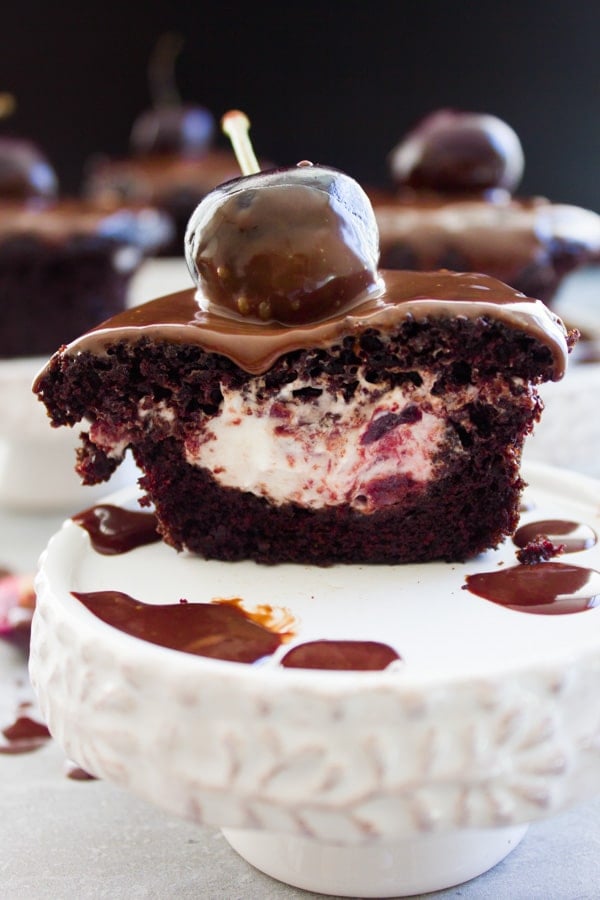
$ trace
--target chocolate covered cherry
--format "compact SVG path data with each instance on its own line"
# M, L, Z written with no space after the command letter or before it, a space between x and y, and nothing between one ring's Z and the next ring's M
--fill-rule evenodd
M379 237L372 207L365 193L353 179L338 170L304 162L295 167L260 172L227 182L214 190L201 202L190 219L185 239L187 264L203 295L213 305L246 317L285 324L309 323L327 318L378 287Z
M518 184L523 174L524 158L519 138L509 125L493 115L449 110L440 110L426 117L397 146L390 155L390 169L397 183L419 189L429 189L442 192L463 191L482 191L494 188L502 188L512 192Z
M22 200L33 198L52 199L58 194L58 180L55 172L47 159L37 147L30 141L16 137L2 136L0 140L0 198L12 200Z
M144 156L164 154L174 154L198 156L206 152L212 143L215 131L215 122L212 113L203 106L184 104L180 105L174 104L155 107L140 114L133 124L130 140L131 151L138 156Z
M177 87L175 69L176 62L183 45L183 39L180 34L168 32L159 37L150 59L148 74L150 92L153 100L153 107L141 113L134 122L130 137L130 147L133 155L144 156L171 154L198 156L207 151L213 140L215 132L215 121L211 112L203 106L196 104L183 104Z
M47 159L34 143L25 139L3 135L0 138L0 198L7 200L26 200L31 198L52 199L56 196L58 189L58 180L55 172ZM16 100L12 94L0 92L0 120L10 117L15 112Z

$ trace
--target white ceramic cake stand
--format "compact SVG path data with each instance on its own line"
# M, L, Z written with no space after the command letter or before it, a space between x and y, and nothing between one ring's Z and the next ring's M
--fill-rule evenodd
M40 563L30 665L32 680L50 730L69 756L92 773L122 786L178 816L222 827L230 844L251 863L268 874L299 887L340 896L378 897L403 896L451 886L486 871L516 846L531 821L554 814L597 791L600 780L600 608L559 616L532 615L497 606L462 589L466 575L516 563L512 542L465 564L317 568L205 562L156 543L113 558L95 553L86 532L69 520L51 541ZM290 645L319 638L377 640L394 646L404 659L384 672L340 672L286 669L277 664L278 655L254 666L199 658L134 639L94 618L69 592L117 589L149 603L241 598L249 610L266 603L274 608L273 619L295 634ZM600 528L600 482L534 465L525 472L531 508L522 519L567 518ZM563 561L600 570L599 546L565 557ZM113 500L134 507L134 498L123 492Z

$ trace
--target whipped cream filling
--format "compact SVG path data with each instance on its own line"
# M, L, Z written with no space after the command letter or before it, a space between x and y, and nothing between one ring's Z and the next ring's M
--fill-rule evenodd
M432 478L435 458L445 440L446 424L440 410L433 412L427 383L418 388L411 384L383 392L380 387L361 381L351 402L323 390L319 396L300 396L296 393L309 385L296 381L262 401L256 382L243 393L222 388L223 401L218 415L208 421L202 431L188 438L185 446L186 462L207 469L220 485L257 494L275 504L296 503L309 509L346 503L366 513L395 501L400 493L426 483Z
M328 390L329 382L297 380L274 393L265 389L263 378L251 380L241 392L221 385L223 399L217 415L203 418L185 438L183 446L186 463L206 469L219 485L259 495L275 505L293 503L311 509L346 504L366 514L401 500L409 491L417 491L436 478L450 455L465 453L459 438L448 422L452 418L467 432L473 427L467 411L472 402L495 406L500 416L502 407L524 406L532 413L540 404L534 389L517 377L507 382L500 376L477 386L470 383L442 396L432 390L437 376L428 371L421 371L419 387L411 381L388 390L357 375L357 387L350 402ZM139 402L136 428L168 436L179 432L177 411L165 400L155 403L148 397ZM127 447L135 444L135 429L111 426L100 420L90 425L89 439L112 458L121 459Z

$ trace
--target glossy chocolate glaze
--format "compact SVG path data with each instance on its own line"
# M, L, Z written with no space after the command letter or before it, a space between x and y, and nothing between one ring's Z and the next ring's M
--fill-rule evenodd
M465 588L481 597L516 611L547 615L559 615L586 611L600 604L600 571L556 562L543 562L536 565L521 565L467 576Z
M304 161L293 167L275 169L239 178L219 187L203 200L191 216L185 238L186 261L196 283L211 305L227 314L293 325L318 321L346 309L360 296L365 296L379 289L377 270L379 255L377 227L370 200L355 180L339 170Z
M177 604L148 605L120 591L107 590L94 592L72 592L75 597L102 621L130 635L164 647L204 657L246 663L253 663L265 656L273 654L282 642L283 637L256 622L240 606L229 603L190 603L183 601Z
M533 541L539 536L545 537L554 544L562 546L565 553L579 552L593 547L597 542L597 535L590 526L572 521L551 519L553 520L542 520L528 523L519 527L513 537L513 542L519 547L524 548L529 542Z
M549 249L560 257L561 246L570 259L574 254L583 262L600 257L600 217L594 212L568 204L554 204L544 198L513 198L505 191L496 191L485 194L456 195L414 191L407 189L394 196L374 201L374 209L379 229L382 265L426 270L439 268L445 258L448 268L482 271L509 283L517 280L532 264L543 267ZM392 261L397 246L406 247L411 259L404 262Z
M565 372L568 352L565 329L561 320L539 301L531 299L488 276L468 273L384 271L380 273L382 289L378 296L360 300L353 305L324 320L294 327L262 322L203 308L194 290L182 291L133 308L116 316L69 344L64 352L73 356L85 351L100 355L104 354L109 346L122 340L134 343L145 336L151 339L199 346L208 351L222 354L251 374L265 373L281 355L294 350L327 347L348 335L359 335L367 329L390 330L409 317L419 321L434 318L463 317L476 320L481 317L502 322L510 328L526 333L548 347L554 360L553 380L559 380Z
M392 176L399 183L418 188L431 188L445 191L474 190L500 187L513 190L521 179L524 167L524 156L519 137L507 123L493 115L452 109L442 109L432 113L420 121L393 150L389 159Z
M335 670L372 671L386 669L391 663L400 659L399 654L389 645L375 641L341 640L319 640L296 645L282 657L280 664L285 667L294 668Z
M482 271L549 302L562 278L571 270L600 257L600 215L573 205L553 203L543 197L513 197L524 169L524 153L518 136L508 124L492 115L452 109L439 109L421 120L389 154L390 171L398 189L394 192L371 194L380 233L382 267L426 270L446 267L458 271Z
M72 520L88 532L93 548L99 553L106 555L114 555L128 552L134 548L159 541L161 537L157 531L157 520L155 514L134 511L108 504L98 504L73 516Z
M62 237L75 233L93 234L97 232L102 221L106 219L108 211L88 203L71 200L56 202L41 202L18 203L4 200L0 204L0 236L17 233L28 234L32 233L49 236Z

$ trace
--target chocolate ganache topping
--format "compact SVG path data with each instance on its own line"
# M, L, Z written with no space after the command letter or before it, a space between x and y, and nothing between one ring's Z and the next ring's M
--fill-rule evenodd
M542 303L529 297L486 275L446 272L378 271L379 235L374 213L367 195L352 178L337 170L304 162L293 168L260 171L247 136L248 121L244 114L233 110L223 118L223 128L230 135L244 176L219 186L200 203L189 222L185 243L187 263L199 287L160 298L123 312L62 349L67 356L87 352L102 354L119 340L134 343L143 338L200 346L208 352L221 354L252 375L264 373L285 353L310 348L325 348L349 335L358 337L368 329L392 330L406 319L460 318L498 321L537 340L550 350L555 381L565 373L569 337L561 320Z
M409 317L419 320L460 316L475 320L481 317L504 322L508 326L530 335L548 347L554 360L553 380L558 380L564 375L568 353L566 330L561 320L540 301L531 299L488 276L465 273L384 271L380 273L383 290L378 296L364 299L349 310L342 310L324 320L291 327L274 322L264 323L231 314L224 315L219 309L199 309L194 289L186 290L163 297L121 313L69 344L64 352L69 356L88 351L100 355L118 341L135 343L143 337L175 343L197 345L210 352L220 353L251 374L263 374L285 353L310 347L327 347L347 335L359 335L368 329L391 327Z

